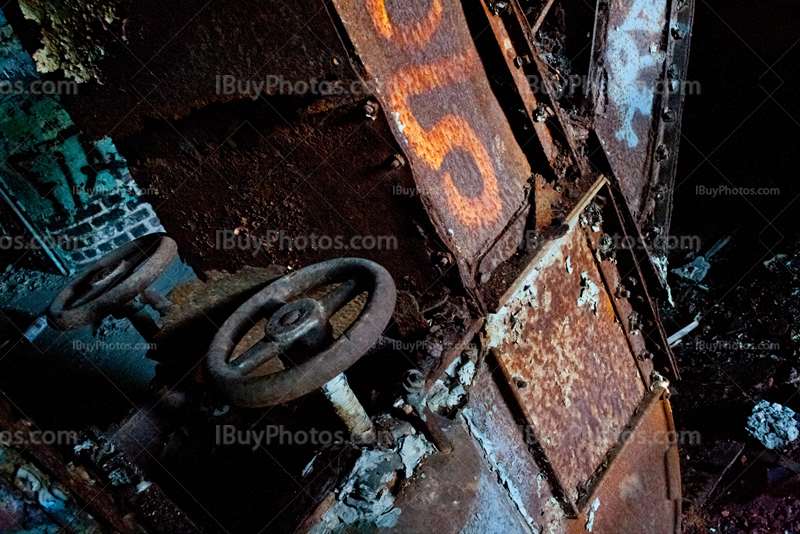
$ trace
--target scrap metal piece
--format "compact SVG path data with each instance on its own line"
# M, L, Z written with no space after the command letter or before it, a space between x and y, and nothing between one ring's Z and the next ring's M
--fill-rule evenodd
M434 0L429 6L417 3L387 4L380 0L335 0L333 4L370 82L377 84L375 91L397 140L403 145L424 205L440 237L456 257L461 277L468 289L474 287L475 270L482 256L488 252L526 202L525 187L531 170L492 91L459 3ZM512 230L521 234L521 229L513 225Z
M645 393L645 386L610 295L580 226L575 225L547 257L543 258L505 307L487 321L489 345L497 348L498 360L509 384L527 383L530 387L512 387L513 395L533 432L536 444L553 470L554 491L566 495L565 512L572 515L580 492L624 428Z
M638 214L642 207L642 195L649 185L650 169L654 150L657 143L654 114L660 98L656 91L667 61L664 37L664 30L668 23L667 3L657 0L636 0L631 3L611 2L608 7L607 33L602 66L593 66L598 82L597 90L596 128L608 158L620 182L621 188L634 213Z
M682 111L684 97L696 88L685 80L694 7L694 2L662 2L655 0L636 0L632 2L603 2L596 18L592 65L589 77L595 111L595 127L607 160L619 180L620 188L641 231L656 230L648 239L648 253L656 266L662 285L666 280L666 247L672 207L672 190L676 173Z

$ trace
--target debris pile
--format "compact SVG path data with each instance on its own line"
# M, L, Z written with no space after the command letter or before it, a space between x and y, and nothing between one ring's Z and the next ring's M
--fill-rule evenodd
M389 449L363 450L352 471L339 489L335 503L324 514L320 522L315 525L309 534L337 533L344 532L347 526L363 527L374 525L380 528L389 528L395 526L402 510L395 507L393 490L401 472L409 479L413 471L423 458L434 451L434 446L420 434L402 437L395 448Z
M748 418L747 425L748 432L762 443L768 449L780 448L797 439L800 434L795 417L795 412L789 408L776 403L772 403L763 400L754 407L752 415Z
M472 347L452 363L442 378L436 381L429 394L428 407L434 412L447 413L462 405L467 395L467 389L474 380L476 368L469 356L471 350L477 354L477 348Z
M705 254L675 252L670 262L677 266L670 279L675 307L664 302L661 311L667 331L676 332L670 339L683 378L670 387L677 431L702 436L702 441L680 444L683 493L685 534L707 534L711 532L797 532L799 518L795 500L783 498L800 487L800 428L795 414L800 413L797 395L800 371L800 236L787 237L779 249L764 256L741 231L735 239L722 239ZM693 269L705 263L711 264L711 270Z

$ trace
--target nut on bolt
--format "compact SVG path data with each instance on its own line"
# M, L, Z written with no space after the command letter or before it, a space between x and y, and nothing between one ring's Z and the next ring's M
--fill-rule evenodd
M490 1L488 2L491 11L493 15L498 15L502 13L506 8L508 6L507 2L503 1Z
M365 103L364 108L365 116L371 120L376 120L379 107L377 102L370 100Z
M395 170L405 166L406 162L403 156L399 154L394 154L389 161L389 165L391 169Z
M518 68L520 68L531 63L532 61L530 55L525 55L523 56L519 56L514 59L514 65Z

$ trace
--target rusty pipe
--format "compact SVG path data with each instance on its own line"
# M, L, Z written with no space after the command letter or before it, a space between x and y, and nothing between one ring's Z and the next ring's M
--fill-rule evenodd
M377 439L376 433L368 415L350 387L345 374L341 373L325 384L321 388L324 394L332 404L336 412L348 428L354 442L360 445L368 445L376 443Z

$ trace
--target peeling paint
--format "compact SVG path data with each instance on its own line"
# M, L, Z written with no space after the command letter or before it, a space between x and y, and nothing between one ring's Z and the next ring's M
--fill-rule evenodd
M403 437L394 449L363 450L354 467L337 492L336 501L332 507L324 513L320 522L313 526L308 534L337 534L345 531L349 525L366 528L369 524L381 528L389 528L395 526L402 511L394 506L395 499L393 491L398 475L398 471L402 471L406 478L411 478L414 470L424 457L434 452L435 447L420 434Z
M609 32L609 39L607 52L609 76L608 92L611 100L616 103L621 117L621 127L614 135L618 140L627 142L628 148L639 146L640 138L634 130L634 117L638 113L649 117L652 113L655 87L649 84L642 84L640 80L640 71L662 64L665 56L656 46L656 53L652 52L652 45L645 53L640 48L640 39L636 39L643 33L658 34L665 24L665 3L654 0L635 0L623 24Z
M590 279L587 271L584 271L581 275L581 292L577 302L577 306L588 306L597 316L597 306L599 301L600 293L599 287Z
M42 26L42 41L43 47L34 54L38 72L49 73L63 68L66 77L74 79L80 83L95 79L100 80L99 61L105 57L105 45L111 39L115 39L107 27L119 19L116 12L118 2L114 0L55 0L43 1L21 0L19 4L24 16Z
M471 420L472 414L470 408L466 408L459 414L466 424L473 438L477 441L490 465L490 467L498 476L499 481L506 489L512 501L519 512L534 534L540 534L540 529L538 524L527 512L521 493L509 476L505 464L499 461L494 451L494 447L490 438L481 432Z
M461 404L465 398L467 393L466 388L471 385L474 379L476 370L473 362L467 357L463 355L455 360L445 372L444 379L440 379L436 381L428 395L428 406L434 413L443 409L448 413Z
M597 497L592 504L589 513L588 519L585 527L588 532L592 532L595 518L595 514L598 509L600 505L600 501Z

